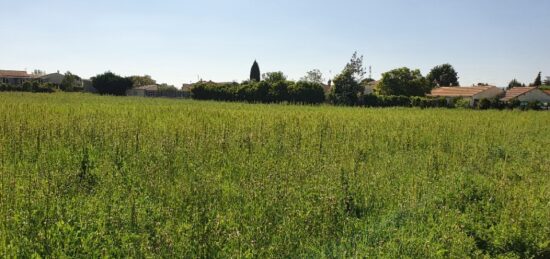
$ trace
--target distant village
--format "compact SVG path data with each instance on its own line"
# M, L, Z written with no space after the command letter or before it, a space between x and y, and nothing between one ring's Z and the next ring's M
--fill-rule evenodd
M309 91L298 89L302 99L291 98L292 92L295 82L283 83L286 93L277 93L285 98L271 98L257 97L260 89L250 90L249 82L262 82L258 65L256 60L252 66L250 79L240 84L235 82L226 82L220 83L200 80L196 83L184 84L178 89L176 87L158 83L149 76L136 76L124 78L127 82L123 89L113 95L120 95L142 97L191 98L196 95L198 99L258 101L268 100L268 102L287 101L310 103L329 102L340 91L336 82L332 79L325 81L320 74L316 75L314 71L302 80L313 81L317 85L307 86ZM543 84L550 84L550 78L543 82L538 74L539 83L528 86L519 83L514 79L506 89L486 84L481 84L473 86L459 86L455 72L453 71L456 83L448 86L435 82L436 86L429 89L427 93L422 94L423 98L443 100L448 104L459 100L464 104L475 107L483 100L491 100L502 104L511 103L523 106L534 103L540 106L548 107L550 103L550 87ZM83 79L68 72L64 74L59 71L52 73L48 73L38 70L32 72L12 70L0 70L0 91L23 91L46 92L60 91L111 94L95 87L93 79ZM360 91L358 95L363 96L382 96L380 89L384 79L378 80L368 78L359 81ZM274 80L280 80L287 82L286 77L280 72L276 72L263 75L265 81L270 81L275 85ZM106 73L97 77L103 76L105 81L120 82L115 84L120 84L122 78L107 71ZM304 95L314 95L312 94L323 95L312 102L308 102L309 97ZM246 95L246 91L256 91L249 96L256 96L249 98L241 96ZM223 98L211 97L214 92L219 95L222 91ZM266 96L270 88L282 86L266 85ZM363 105L369 106L367 101L363 101ZM377 98L378 103L385 98ZM414 103L413 99L404 101ZM373 100L365 97L361 100ZM353 100L353 102L360 103L361 101ZM269 79L270 75L276 79ZM317 92L310 89L318 89ZM194 96L194 89L197 92Z

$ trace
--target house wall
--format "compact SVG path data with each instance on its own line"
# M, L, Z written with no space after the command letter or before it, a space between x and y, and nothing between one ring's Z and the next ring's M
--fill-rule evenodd
M371 84L367 85L366 85L364 90L364 94L366 95L375 93L374 92L374 89L375 85Z
M50 74L42 76L41 79L43 82L57 84L55 85L60 85L62 82L64 78L64 75L57 73L53 73L55 74Z
M519 101L524 102L530 102L537 101L545 103L550 103L550 95L549 95L538 89L533 89L525 94L518 97L517 98Z
M0 78L0 83L5 83L13 85L20 85L24 83L25 82L30 80L30 78L19 78L7 77L4 77Z
M142 89L130 89L126 91L126 95L129 96L137 96L144 97L146 93L145 93L146 91Z
M475 95L473 99L478 100L485 98L489 99L497 97L503 96L505 92L504 91L503 89L497 87L493 87L489 89L487 89L487 90Z

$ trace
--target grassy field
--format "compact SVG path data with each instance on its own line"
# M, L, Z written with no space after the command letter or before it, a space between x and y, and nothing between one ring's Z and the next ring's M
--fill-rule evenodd
M550 257L550 112L490 111L434 109L379 109L238 104L156 99L104 97L80 94L30 94L0 93L0 257L61 256L88 257L297 257L411 257L416 258L449 257Z

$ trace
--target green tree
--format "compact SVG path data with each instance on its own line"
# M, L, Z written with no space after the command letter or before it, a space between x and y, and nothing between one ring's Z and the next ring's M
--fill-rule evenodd
M509 82L507 89L510 89L516 87L520 87L525 86L516 79L513 79L513 80Z
M284 73L280 71L276 72L268 72L263 74L262 76L263 80L269 83L273 83L277 82L286 81L287 79L286 75L284 75Z
M157 82L148 75L140 76L135 75L137 76L131 76L128 78L132 81L133 87L137 87L151 85L155 85L156 83Z
M250 80L253 81L259 82L260 80L260 75L261 75L259 66L256 60L255 60L251 68L250 76Z
M418 69L414 70L404 67L402 68L398 68L382 74L382 78L379 82L376 87L377 92L382 95L392 95L415 96L423 96L427 93L431 91L432 85L426 78L422 76L420 71Z
M359 97L364 91L364 86L360 83L366 73L365 69L363 65L363 56L359 56L357 52L354 52L350 60L346 65L341 73L335 77L332 81L333 86L329 95L329 99L333 104L342 105L354 105L358 103Z
M313 83L323 84L324 80L323 75L319 69L314 69L312 70L307 72L306 76L302 77L300 80L300 81Z
M126 95L126 90L132 88L133 83L129 78L125 78L117 75L111 72L106 72L91 78L93 87L101 94L114 95Z
M538 87L542 85L541 74L541 72L539 72L533 84L531 85L537 87Z
M366 72L365 68L363 64L363 55L359 56L356 50L352 55L351 59L350 60L346 65L345 69L350 71L352 72L352 76L357 82L361 82Z
M443 64L435 67L430 71L426 78L432 83L440 87L459 86L458 78L457 73L452 65L448 64Z
M279 71L280 72L269 72L262 75L264 81L262 82L269 86L267 101L270 102L279 102L288 100L289 95L288 93L288 89L291 84L287 79L287 78L283 73Z
M68 91L69 92L74 91L81 87L81 83L80 85L81 80L80 77L77 76L68 71L65 74L63 79L60 85L60 89L64 91Z
M359 95L363 92L364 88L356 79L353 75L353 71L349 69L344 69L341 73L334 78L333 82L333 86L329 95L329 99L333 104L340 105L354 105L358 103Z

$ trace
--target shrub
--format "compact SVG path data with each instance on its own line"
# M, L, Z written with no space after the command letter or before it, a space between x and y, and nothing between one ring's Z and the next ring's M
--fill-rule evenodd
M491 108L491 102L490 100L486 98L482 98L482 100L481 98L477 104L477 108L481 110L485 110Z

